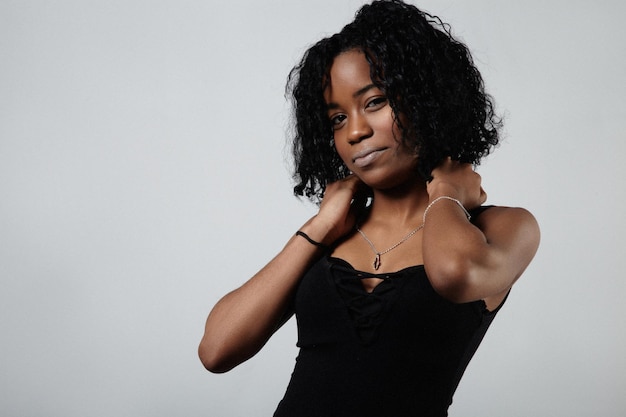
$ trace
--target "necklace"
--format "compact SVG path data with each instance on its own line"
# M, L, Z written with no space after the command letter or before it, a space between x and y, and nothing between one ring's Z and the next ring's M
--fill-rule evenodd
M381 265L381 256L393 250L406 241L416 233L424 227L424 223L423 223L410 232L397 243L385 250L381 252L379 252L371 241L360 228L357 227L356 229L370 246L372 250L375 254L375 258L373 264L374 269L378 270Z

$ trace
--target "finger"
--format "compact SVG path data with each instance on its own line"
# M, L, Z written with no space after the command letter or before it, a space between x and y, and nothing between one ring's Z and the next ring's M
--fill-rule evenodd
M350 174L340 180L339 181L339 182L346 183L351 184L349 183L353 183L359 178L354 174Z
M479 186L480 188L480 195L484 194L485 192L483 188L482 187L482 176L474 171L473 170L476 180L475 184Z
M483 188L481 186L480 191L480 205L484 204L487 200L487 194Z
M439 166L445 170L453 168L457 163L457 162L453 160L450 156L449 156L445 158Z
M361 180L359 177L354 174L352 174L342 180L342 185L345 187L349 188L352 192L354 194L358 193L365 185Z

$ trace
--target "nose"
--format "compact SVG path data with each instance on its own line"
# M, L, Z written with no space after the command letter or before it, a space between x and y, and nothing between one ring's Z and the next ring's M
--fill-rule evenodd
M348 142L351 144L359 143L359 142L372 136L373 131L368 121L366 116L360 113L357 113L348 118L348 124L347 128L348 134Z

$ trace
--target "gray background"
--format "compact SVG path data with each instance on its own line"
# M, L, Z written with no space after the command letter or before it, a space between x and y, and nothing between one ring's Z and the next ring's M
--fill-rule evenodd
M309 44L345 25L362 2L329 0L211 2L207 1L27 1L0 0L0 414L4 416L269 416L284 392L296 355L294 321L280 330L259 355L226 375L211 375L202 368L195 353L206 315L218 298L244 281L266 263L315 209L291 196L291 183L284 139L288 110L282 95L286 74ZM467 371L450 412L451 416L623 416L626 412L625 201L626 84L625 9L622 1L424 1L419 6L443 17L469 46L507 123L504 144L480 167L491 204L527 206L541 222L543 238L539 254L515 289Z

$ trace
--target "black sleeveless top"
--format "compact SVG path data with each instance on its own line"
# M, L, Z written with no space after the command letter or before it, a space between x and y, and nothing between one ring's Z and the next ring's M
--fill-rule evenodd
M438 295L431 286L423 266L412 266L397 272L385 274L361 273L341 259L324 256L302 278L296 293L294 305L298 328L298 345L300 349L288 388L273 417L402 417L445 416L461 377L499 308L492 312L487 311L484 301L455 304ZM370 294L362 287L361 278L383 278Z

